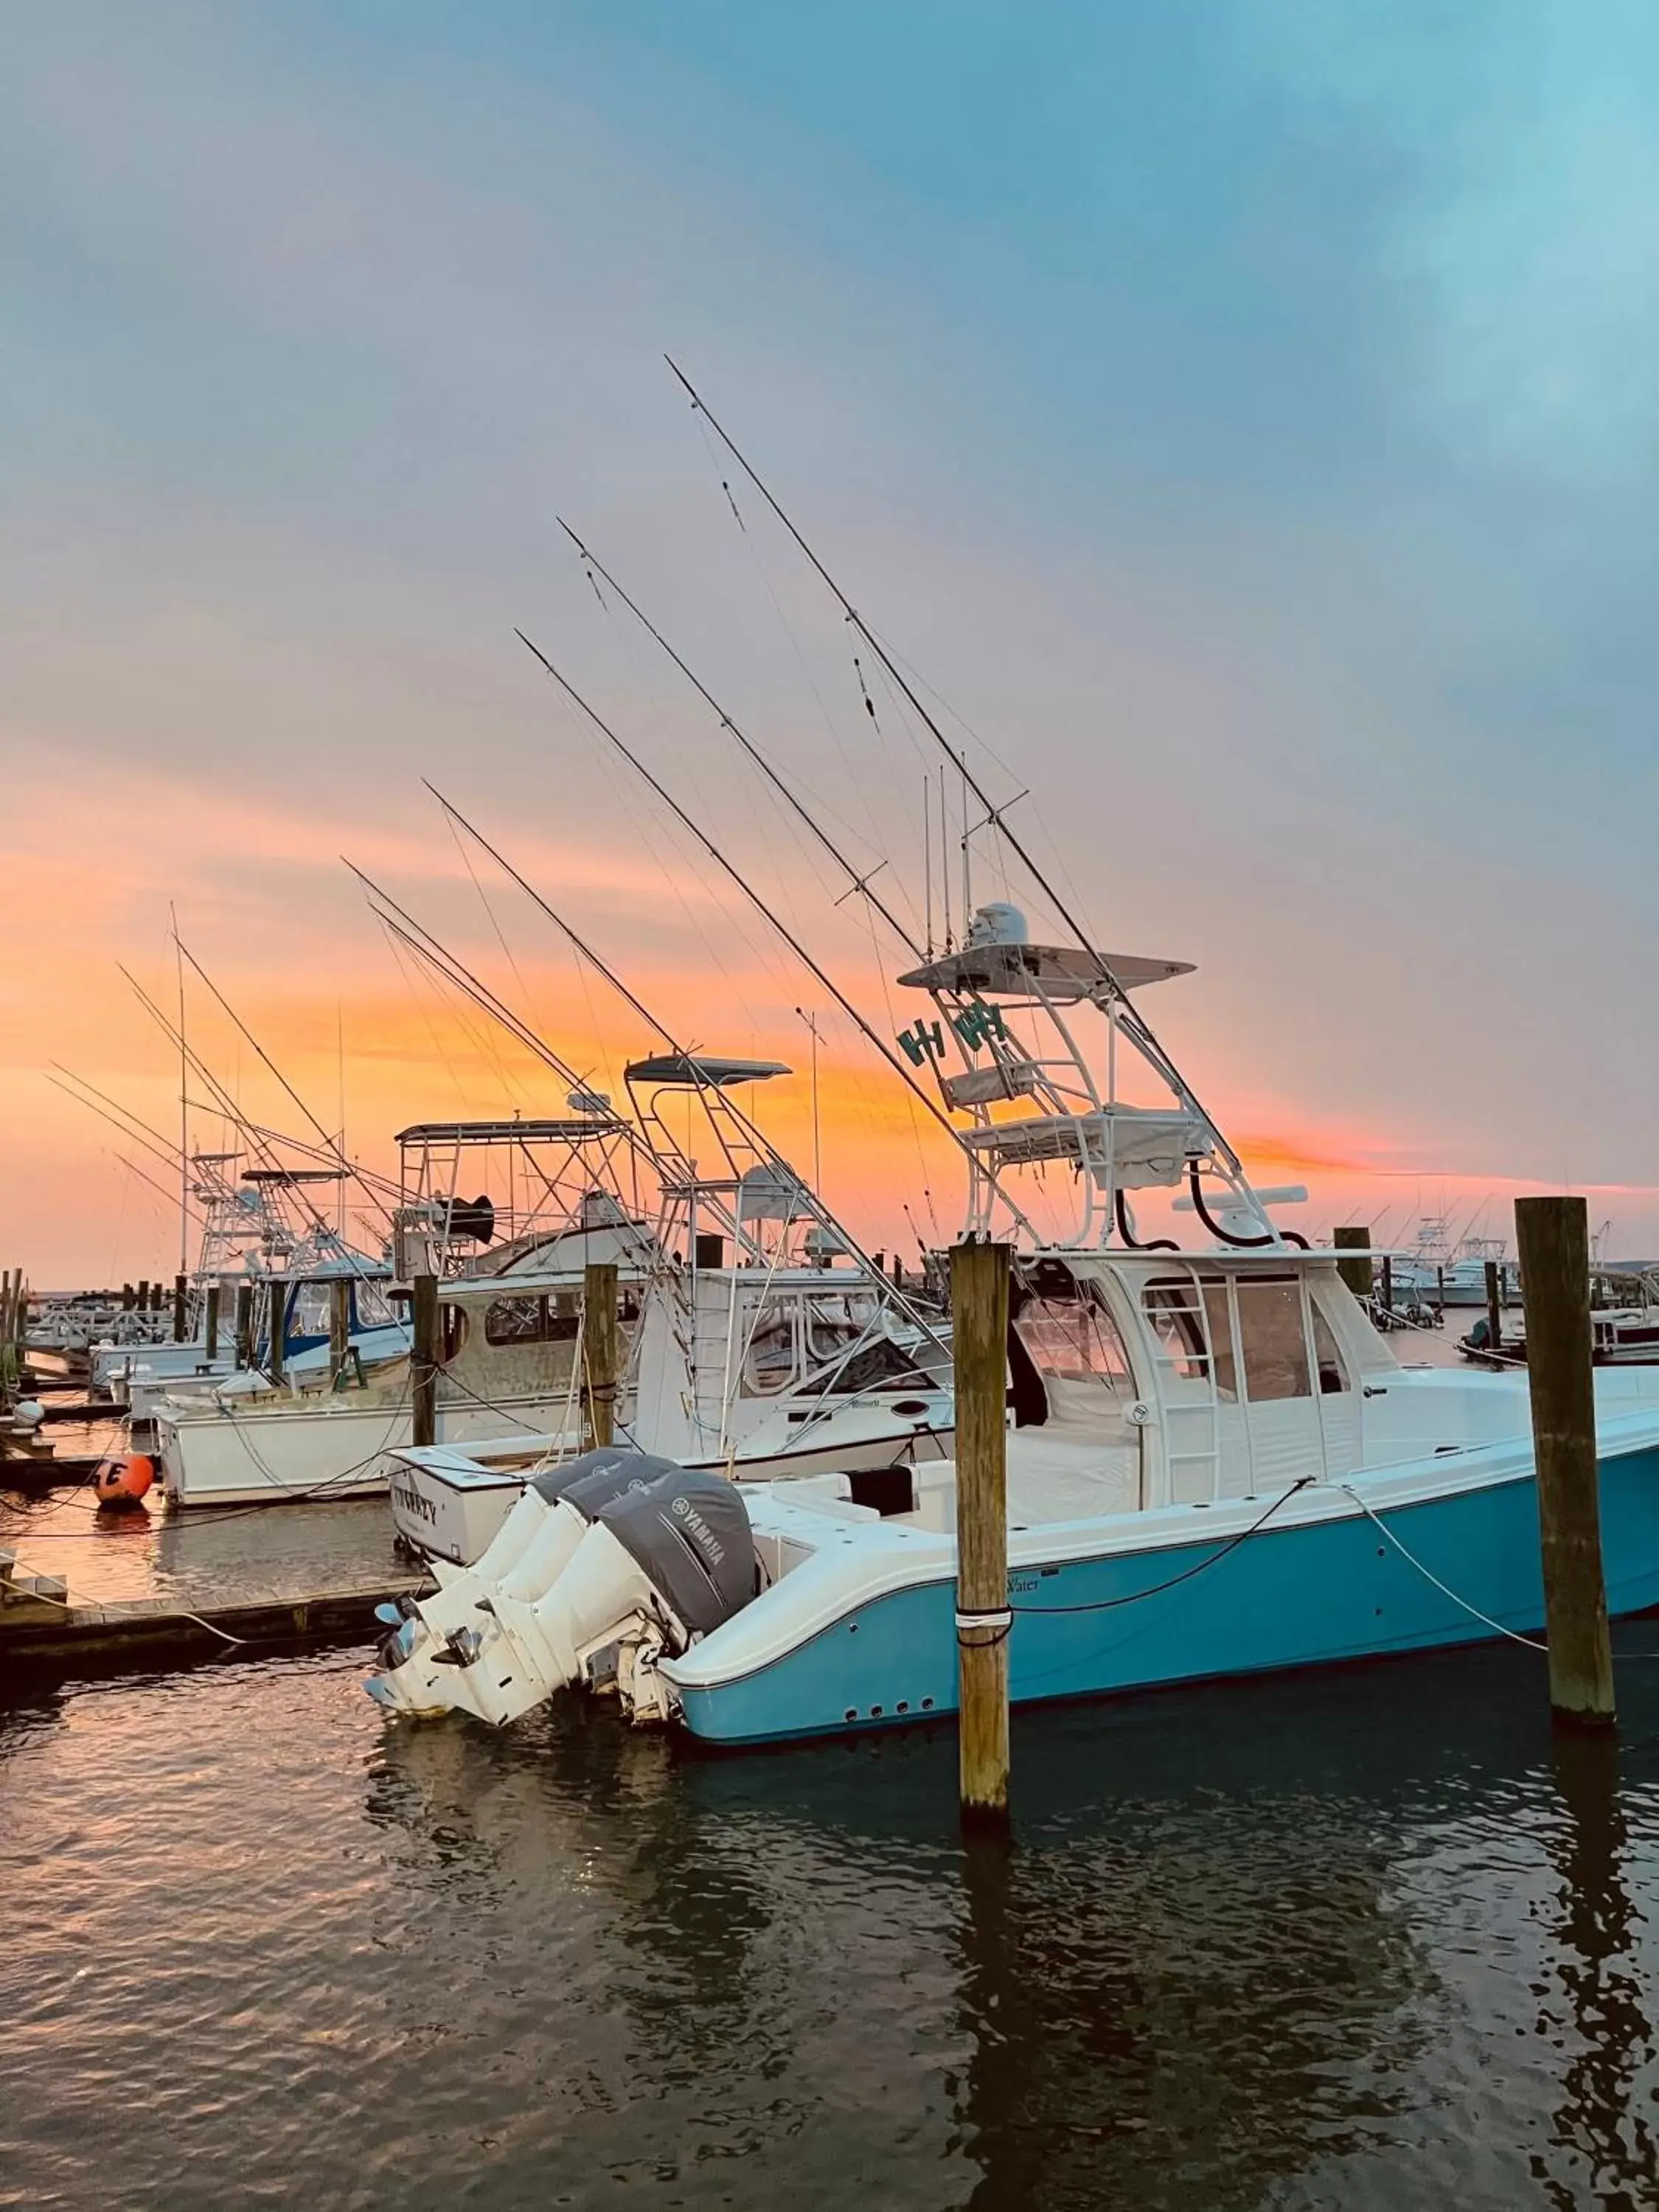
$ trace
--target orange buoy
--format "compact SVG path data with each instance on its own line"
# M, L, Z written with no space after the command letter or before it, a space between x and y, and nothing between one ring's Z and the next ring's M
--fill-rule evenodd
M153 1460L146 1455L135 1454L124 1462L117 1461L100 1468L94 1482L100 1507L123 1507L138 1504L153 1484L155 1471Z

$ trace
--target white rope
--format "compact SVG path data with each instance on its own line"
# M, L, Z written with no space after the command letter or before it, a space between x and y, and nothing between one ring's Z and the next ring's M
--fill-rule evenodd
M1348 1484L1343 1483L1334 1486L1345 1492L1372 1522L1406 1560L1432 1585L1456 1606L1498 1635L1536 1652L1548 1652L1547 1644L1514 1632L1462 1598L1415 1557L1363 1497Z

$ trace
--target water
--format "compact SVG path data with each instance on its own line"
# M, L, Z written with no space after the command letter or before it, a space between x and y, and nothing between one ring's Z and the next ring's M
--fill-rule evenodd
M1659 1987L1659 1664L1623 1662L1620 1782L1595 1743L1552 1744L1536 1659L1502 1649L1015 1716L1015 1848L963 1850L954 1815L954 1740L948 1730L720 1760L623 1729L612 1709L567 1699L512 1731L388 1726L360 1692L361 1658L332 1654L29 1692L0 1706L0 1869L9 1906L0 1977L0 2204L83 2208L658 2206L975 2208L1630 2207L1653 2205ZM1620 1632L1626 1650L1659 1648L1659 1624Z

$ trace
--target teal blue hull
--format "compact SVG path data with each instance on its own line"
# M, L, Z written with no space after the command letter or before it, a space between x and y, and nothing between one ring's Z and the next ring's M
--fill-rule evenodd
M1367 1517L1261 1531L1179 1586L1135 1598L1224 1548L1221 1541L1085 1559L1011 1573L1010 1688L1013 1703L1075 1698L1273 1669L1345 1662L1486 1639L1493 1632L1431 1584ZM943 1582L896 1592L848 1615L800 1647L737 1680L684 1691L684 1722L696 1737L726 1745L759 1744L910 1723L956 1709L955 1584ZM1543 1605L1535 1485L1526 1477L1385 1513L1382 1519L1421 1564L1473 1607L1516 1633L1540 1633ZM1618 1616L1659 1606L1659 1449L1607 1460L1601 1468L1602 1534L1610 1612Z

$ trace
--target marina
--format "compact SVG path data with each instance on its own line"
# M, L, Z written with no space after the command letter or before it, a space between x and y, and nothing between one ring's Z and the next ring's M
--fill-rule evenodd
M1659 1259L1649 564L1655 438L1644 157L1659 119L1659 25L1563 10L1302 9L972 9L201 7L76 0L18 17L0 87L9 168L0 1014L0 2212L524 2212L640 2205L738 2212L1659 2212Z

